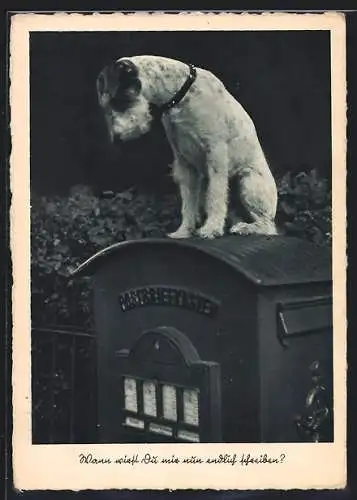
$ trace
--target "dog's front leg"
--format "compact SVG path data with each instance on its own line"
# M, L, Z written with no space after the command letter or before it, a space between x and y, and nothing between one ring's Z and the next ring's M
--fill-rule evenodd
M195 230L199 211L200 187L200 179L197 173L192 167L175 160L172 167L173 171L173 178L179 187L181 199L181 224L175 232L169 234L168 236L172 238L187 238L191 236Z
M228 191L229 185L228 162L227 154L225 145L211 150L207 157L207 165L208 183L205 202L205 208L207 216L205 223L198 231L198 235L203 238L212 238L223 235L228 208Z

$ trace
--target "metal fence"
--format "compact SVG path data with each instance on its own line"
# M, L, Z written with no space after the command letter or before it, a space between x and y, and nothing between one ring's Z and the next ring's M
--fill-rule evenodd
M32 327L32 434L33 444L87 443L96 442L96 425L97 421L96 396L96 338L94 332L82 332L72 328L48 328Z

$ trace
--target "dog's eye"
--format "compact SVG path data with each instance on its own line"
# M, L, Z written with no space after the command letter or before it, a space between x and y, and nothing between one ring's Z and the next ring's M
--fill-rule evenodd
M116 95L110 100L110 104L112 108L112 109L118 112L124 112L129 106L129 99L123 95Z

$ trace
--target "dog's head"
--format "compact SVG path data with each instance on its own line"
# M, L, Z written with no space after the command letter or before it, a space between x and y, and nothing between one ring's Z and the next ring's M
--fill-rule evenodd
M150 104L145 98L142 93L142 84L139 69L130 58L122 58L105 67L100 73L97 78L97 91L99 104L103 108L108 126L110 138L113 142L115 138L124 141L137 138L149 131L153 117L151 111Z

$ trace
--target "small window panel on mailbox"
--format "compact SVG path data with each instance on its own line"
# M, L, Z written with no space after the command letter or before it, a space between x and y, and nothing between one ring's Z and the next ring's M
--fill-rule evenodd
M194 238L187 240L154 239L136 240L116 244L94 255L77 270L75 275L92 274L94 287L94 308L98 342L98 416L101 441L108 442L166 440L181 441L264 442L333 441L332 344L332 304L331 249L292 237L251 235L247 236L228 236L209 241ZM155 347L154 336L160 349Z
M197 352L187 337L173 328L160 327L155 330L143 333L130 350L123 350L118 353L118 387L120 391L120 406L118 410L119 420L124 428L120 430L121 442L165 442L221 442L220 381L220 372L218 363L201 361Z

